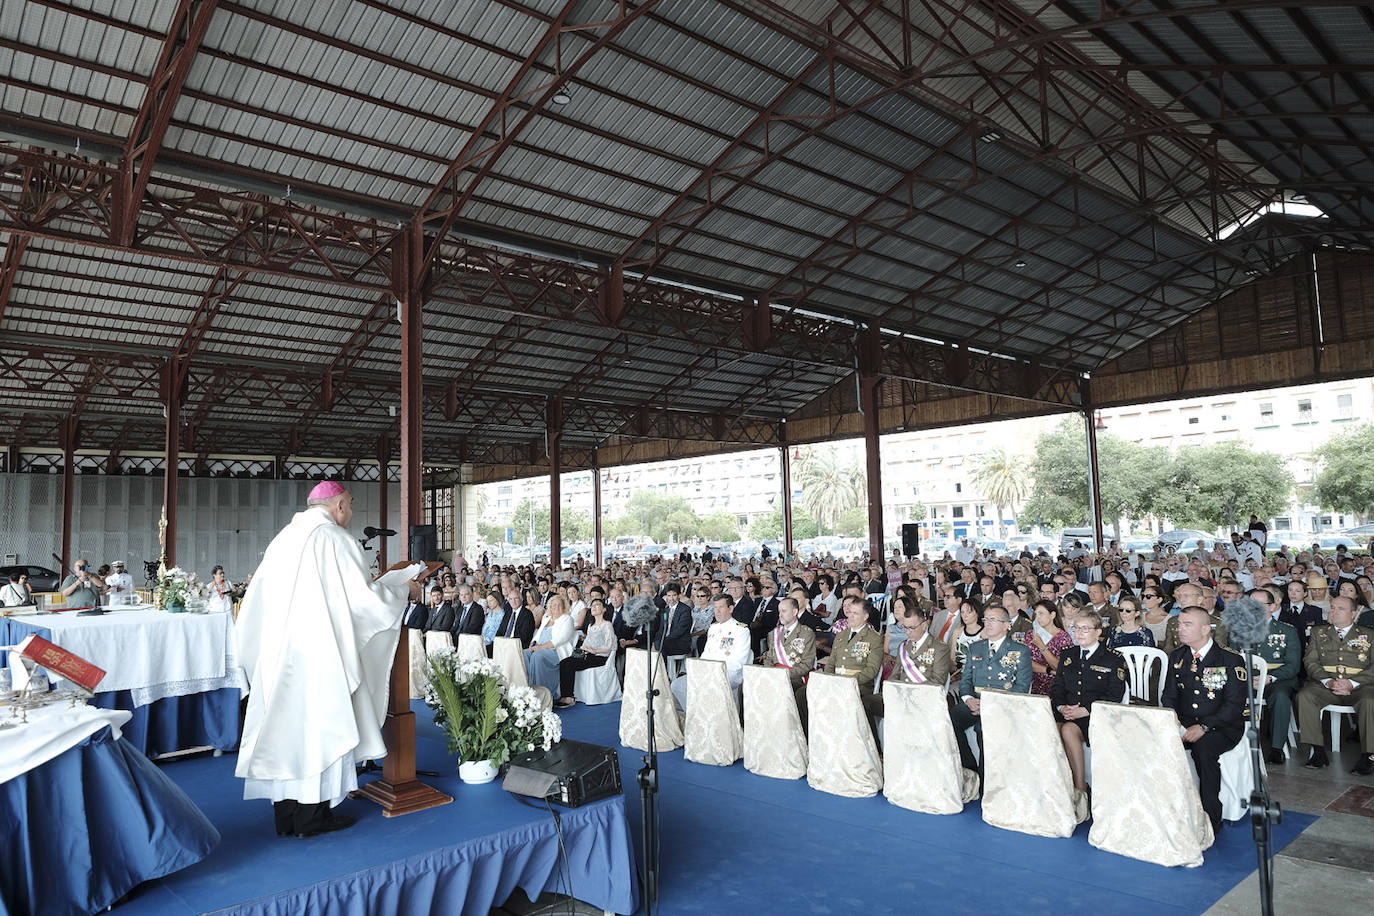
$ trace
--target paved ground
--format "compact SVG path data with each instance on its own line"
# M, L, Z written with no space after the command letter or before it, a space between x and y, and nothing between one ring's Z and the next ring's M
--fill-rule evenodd
M1284 767L1269 766L1272 794L1284 809L1319 815L1320 819L1274 858L1274 909L1276 914L1326 914L1368 911L1374 898L1374 777L1358 777L1347 772L1358 760L1357 738L1346 735L1340 761L1322 770L1305 769L1292 756ZM1254 873L1209 910L1206 916L1249 916L1260 912L1258 883ZM1228 825L1227 830L1243 828Z

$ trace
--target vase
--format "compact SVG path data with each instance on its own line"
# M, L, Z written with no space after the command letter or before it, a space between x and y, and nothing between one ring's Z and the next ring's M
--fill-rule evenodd
M464 761L459 764L459 776L464 783L472 785L490 783L496 778L499 769L491 759L472 761Z
M167 603L166 608L169 613L184 613L186 610L185 604L181 601L169 600Z

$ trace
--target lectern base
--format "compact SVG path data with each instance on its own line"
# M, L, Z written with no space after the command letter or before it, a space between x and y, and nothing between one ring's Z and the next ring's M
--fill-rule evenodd
M363 785L350 796L368 799L381 805L384 816L390 817L403 815L443 805L452 802L453 798L415 779L395 785L388 782L383 778Z

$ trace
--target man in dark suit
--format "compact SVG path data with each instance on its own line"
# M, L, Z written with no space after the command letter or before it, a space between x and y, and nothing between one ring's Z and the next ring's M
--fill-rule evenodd
M527 649L532 641L535 629L535 622L532 612L523 606L523 602L516 599L512 602L508 601L503 612L501 623L496 632L496 636L503 637L518 638L521 643L522 649Z
M670 581L662 588L662 600L664 604L655 636L656 647L666 655L688 655L691 649L692 606L681 600L680 586L675 582Z
M455 610L455 624L454 628L455 640L458 634L471 634L480 635L485 621L485 609L474 600L473 590L470 586L464 585L459 588L459 606Z
M771 576L765 574L761 583L761 597L757 603L750 629L756 657L763 652L765 642L772 631L779 624L779 609L778 586Z
M1194 605L1181 610L1178 628L1181 645L1171 653L1161 703L1164 708L1174 708L1185 731L1182 740L1191 753L1197 771L1201 801L1216 834L1222 825L1219 757L1242 739L1249 714L1247 695L1248 666L1240 654L1222 646L1214 640L1211 619L1202 607Z
M618 583L613 586L608 604L608 612L611 616L612 625L617 639L619 656L623 656L625 649L631 647L643 648L645 644L642 628L630 625L624 620L625 594Z
M410 603L402 616L403 626L422 631L428 629L427 625L432 606L418 600ZM442 587L435 585L429 591L431 604L436 607L443 603L442 594Z

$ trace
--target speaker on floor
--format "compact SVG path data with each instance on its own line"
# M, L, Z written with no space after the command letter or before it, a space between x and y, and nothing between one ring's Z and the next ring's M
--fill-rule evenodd
M901 527L902 551L905 556L912 557L919 555L919 523L904 523Z

